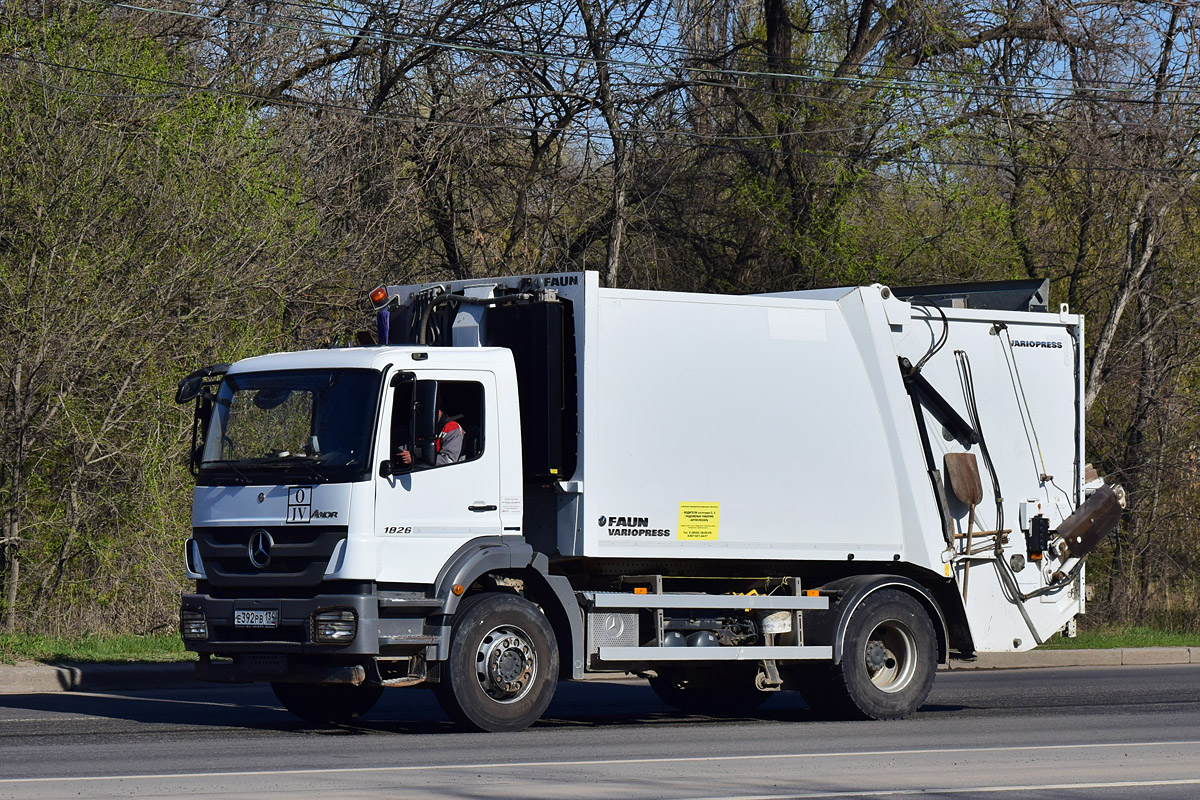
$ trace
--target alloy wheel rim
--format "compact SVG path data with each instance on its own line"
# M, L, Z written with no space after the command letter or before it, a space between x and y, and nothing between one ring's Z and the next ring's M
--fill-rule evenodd
M537 674L538 663L535 649L529 636L521 628L511 625L502 625L494 628L483 637L478 648L475 661L476 677L482 689L492 699L501 704L515 703L525 697L531 690Z

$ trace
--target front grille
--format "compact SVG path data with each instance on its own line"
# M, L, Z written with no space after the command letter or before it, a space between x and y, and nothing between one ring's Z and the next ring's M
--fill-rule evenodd
M311 586L319 584L337 544L347 537L347 529L343 526L306 526L264 526L198 527L193 529L193 536L199 547L209 583L215 586ZM261 568L255 567L250 558L249 545L251 537L257 530L266 530L273 540L269 562Z

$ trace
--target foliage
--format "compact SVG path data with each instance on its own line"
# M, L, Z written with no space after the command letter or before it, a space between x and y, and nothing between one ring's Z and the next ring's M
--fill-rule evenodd
M46 20L6 16L2 50L20 55L19 66L0 74L0 99L7 112L0 124L0 181L5 187L3 206L4 247L0 251L0 349L5 353L0 390L0 508L3 512L4 616L8 629L69 631L92 627L145 631L164 626L179 586L178 558L188 516L180 449L188 421L186 414L163 408L181 364L235 357L287 342L287 320L279 309L280 273L305 245L297 235L306 224L289 165L242 101L199 94L173 95L162 82L179 72L164 49L122 24L85 12L66 12ZM87 71L51 71L38 62L87 64Z
M183 649L183 642L177 634L160 634L144 636L126 635L90 635L59 637L22 634L0 634L0 664L22 661L63 662L122 662L133 661L144 662L187 661L196 657Z
M255 353L340 342L366 320L353 301L376 283L598 268L609 285L739 293L882 281L893 285L1025 277L1050 278L1053 299L1088 315L1088 449L1098 468L1130 488L1131 504L1119 533L1092 558L1093 611L1108 622L1175 624L1200 608L1200 467L1196 452L1200 342L1192 321L1200 299L1197 63L1200 11L1186 4L919 0L897 4L780 0L738 5L724 0L570 0L412 4L258 7L165 3L139 11L68 2L0 10L0 393L0 615L10 631L157 630L172 625L188 506L184 451L190 415L165 403L175 381L192 368Z

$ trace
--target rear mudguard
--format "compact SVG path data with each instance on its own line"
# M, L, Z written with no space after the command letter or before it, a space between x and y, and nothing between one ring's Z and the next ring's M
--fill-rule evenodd
M820 587L822 592L835 593L827 610L804 612L805 644L832 646L834 664L841 663L847 624L854 611L870 595L879 590L891 588L906 592L916 598L929 613L938 641L938 663L947 664L949 649L949 636L946 618L938 602L927 588L908 578L891 575L860 575L840 579Z

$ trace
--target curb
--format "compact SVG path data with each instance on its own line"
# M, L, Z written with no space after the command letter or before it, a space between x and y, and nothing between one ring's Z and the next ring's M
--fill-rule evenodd
M1023 668L1156 665L1200 664L1200 647L1149 647L1145 648L1119 648L1096 650L1037 650L1025 652L980 654L974 661L953 661L949 669L953 670L970 669L1018 669Z
M205 685L194 678L194 662L94 664L81 663L54 665L27 663L0 666L0 695L63 692L95 692L137 689L162 689L195 688ZM980 655L973 661L956 661L942 670L965 670L1200 664L1200 647L1154 647L1150 648L1119 648L1103 650L1037 650L1020 653L993 653ZM641 680L622 673L589 675L585 680L608 681Z

